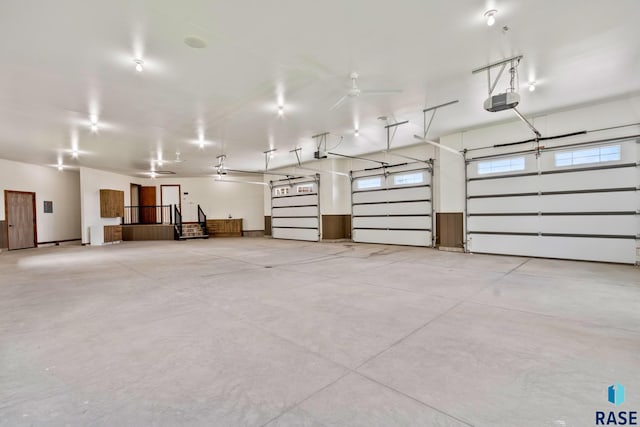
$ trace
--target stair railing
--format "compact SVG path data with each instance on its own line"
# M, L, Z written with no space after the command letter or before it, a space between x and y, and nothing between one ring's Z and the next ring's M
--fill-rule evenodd
M182 236L183 230L182 218L181 213L178 207L178 205L174 205L174 212L175 228L178 234L178 237Z
M207 234L206 223L206 216L202 209L201 208L199 204L198 207L198 223L201 227L203 232L203 236Z

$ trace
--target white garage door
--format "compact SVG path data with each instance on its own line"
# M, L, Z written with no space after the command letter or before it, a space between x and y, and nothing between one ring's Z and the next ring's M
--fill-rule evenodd
M467 161L467 227L468 249L473 252L629 263L636 263L637 236L640 231L640 191L640 172L638 166L638 143L634 139L595 144L577 144L542 151L538 157L534 154L517 154L478 158Z
M432 198L431 194L432 168L422 163L413 163L351 172L352 182L352 239L356 242L394 244L418 246L432 246Z
M272 233L272 238L315 241L320 240L320 234L318 178L313 179L306 178L294 180L278 181L271 183Z

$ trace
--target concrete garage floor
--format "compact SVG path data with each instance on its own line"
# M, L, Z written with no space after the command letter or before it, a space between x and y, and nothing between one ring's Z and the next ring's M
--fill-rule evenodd
M439 252L430 249L339 243L308 243L255 238L179 242L133 242L101 247L64 246L0 253L0 425L104 426L183 425L222 426L595 426L595 411L640 410L640 269L631 266ZM607 387L617 381L627 388L626 402L617 408L607 402Z

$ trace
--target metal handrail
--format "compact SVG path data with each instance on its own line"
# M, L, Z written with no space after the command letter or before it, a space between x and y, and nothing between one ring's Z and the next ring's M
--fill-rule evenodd
M199 204L197 207L198 209L198 223L201 227L203 232L203 234L207 235L206 224L206 216L204 212L201 208Z
M182 222L182 218L181 213L177 205L174 205L174 211L175 227L178 233L178 236L182 236L182 229L183 227Z

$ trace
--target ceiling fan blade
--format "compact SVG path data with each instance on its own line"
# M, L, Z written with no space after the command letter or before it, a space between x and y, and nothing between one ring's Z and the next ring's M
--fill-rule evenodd
M347 100L348 96L349 95L344 95L332 106L329 109L329 111L332 111L340 107Z
M363 90L359 93L362 95L381 95L399 93L400 93L404 92L400 89L389 89L387 90Z
M441 144L434 141L431 141L417 135L414 135L414 138L428 144L430 144L437 147L445 150L460 156L464 156L458 151L454 149Z

